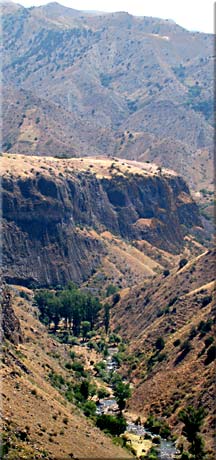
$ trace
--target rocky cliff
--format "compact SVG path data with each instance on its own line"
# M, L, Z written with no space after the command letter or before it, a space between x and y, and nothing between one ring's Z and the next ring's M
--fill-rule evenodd
M12 306L11 294L9 290L5 285L1 290L1 335L2 339L6 339L16 345L23 342L23 337L21 329L20 322L16 315Z
M41 285L50 285L63 284L70 279L80 282L88 278L99 265L106 250L99 235L106 230L129 241L146 240L154 246L173 253L178 253L182 250L185 235L195 226L200 226L200 221L197 207L190 195L189 190L183 179L169 170L161 170L150 164L97 158L60 160L56 159L8 155L3 157L3 176L2 180L3 194L3 227L4 231L3 252L5 272L5 279L9 282L28 285L34 283Z

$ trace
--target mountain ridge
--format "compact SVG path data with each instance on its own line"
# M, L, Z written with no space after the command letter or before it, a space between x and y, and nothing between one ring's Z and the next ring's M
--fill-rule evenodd
M213 106L213 36L209 34L190 32L168 21L145 17L135 17L126 13L110 13L103 15L89 15L79 11L75 12L58 4L49 5L27 9L15 7L14 13L4 8L2 19L5 52L3 62L3 78L7 83L6 94L2 101L6 107L3 123L3 150L28 154L54 154L71 156L102 155L113 155L125 158L153 160L156 147L158 164L166 167L171 165L164 154L164 147L159 147L162 140L167 149L176 152L176 168L179 173L184 174L191 187L198 192L202 188L212 189L212 180L208 180L202 169L202 162L209 178L212 174ZM17 120L13 115L14 106L13 99L14 85L17 93ZM37 114L33 120L31 110L34 106L34 96L37 96ZM24 102L21 93L23 88L28 92L28 103ZM54 133L58 131L58 127L62 142L56 141ZM52 111L47 122L47 112L51 103ZM16 121L25 116L25 123L20 125ZM64 118L66 118L66 128L64 133Z

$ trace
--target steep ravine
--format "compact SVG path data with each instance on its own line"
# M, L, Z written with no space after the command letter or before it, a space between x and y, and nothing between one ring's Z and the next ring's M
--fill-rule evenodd
M131 420L131 416L127 416L129 415L125 411L124 416L127 422L127 426L124 435L127 440L127 445L131 446L139 459L140 457L140 451L142 456L148 458L148 452L151 446L157 447L158 452L160 460L172 460L178 452L173 442L163 439L159 436L159 445L154 443L155 436L152 432L148 430L139 422L138 423ZM117 400L113 397L104 398L100 400L97 406L97 414L116 414ZM109 354L107 358L105 358L106 366L106 371L111 374L119 367L113 357L113 354L119 349L110 347L108 350ZM112 395L112 387L106 384L106 389L107 387Z
M158 171L156 167L144 163L128 162L116 163L109 159L68 160L46 159L20 157L16 162L16 155L7 155L3 160L2 196L3 200L3 252L6 281L29 286L33 283L40 286L64 284L71 279L77 282L81 282L89 277L99 265L102 257L106 251L99 234L106 230L129 241L146 240L156 247L172 253L181 253L185 235L189 233L194 226L200 226L200 220L197 206L190 196L189 189L182 178L167 170Z

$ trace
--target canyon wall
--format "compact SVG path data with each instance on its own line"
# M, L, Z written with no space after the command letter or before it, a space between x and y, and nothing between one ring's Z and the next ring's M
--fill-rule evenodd
M166 172L150 174L140 169L139 173L132 167L125 173L120 169L113 174L111 160L105 161L105 167L110 168L108 174L99 175L93 159L91 171L76 168L69 169L71 159L65 162L66 166L62 168L61 160L55 160L54 169L41 165L41 160L35 159L35 164L40 163L40 170L32 168L22 174L13 169L14 161L8 157L5 161L10 163L2 178L3 218L3 261L5 272L5 280L10 283L45 285L64 284L71 279L78 283L88 278L100 264L101 257L106 252L99 234L106 230L129 241L145 240L157 247L173 253L179 253L182 248L185 236L193 226L200 225L198 209L191 197L187 186L181 177Z

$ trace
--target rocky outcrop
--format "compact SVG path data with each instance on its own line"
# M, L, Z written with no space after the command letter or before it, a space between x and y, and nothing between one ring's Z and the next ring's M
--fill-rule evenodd
M23 342L23 337L21 329L19 320L15 314L11 302L11 295L9 290L5 285L1 291L1 319L2 339L7 339L12 343L16 345Z
M100 233L107 230L128 240L145 240L157 247L177 254L181 250L184 237L194 225L200 225L196 203L191 199L187 185L180 177L173 174L147 174L140 169L139 173L132 170L126 174L99 175L93 171L73 169L69 170L70 161L68 161L66 170L60 171L61 162L55 161L55 174L48 171L32 173L29 177L16 175L4 175L2 180L3 192L4 257L5 277L7 281L28 285L34 283L42 285L50 285L63 284L70 279L80 282L88 278L99 264L105 250L100 239ZM107 160L110 169L111 160Z

